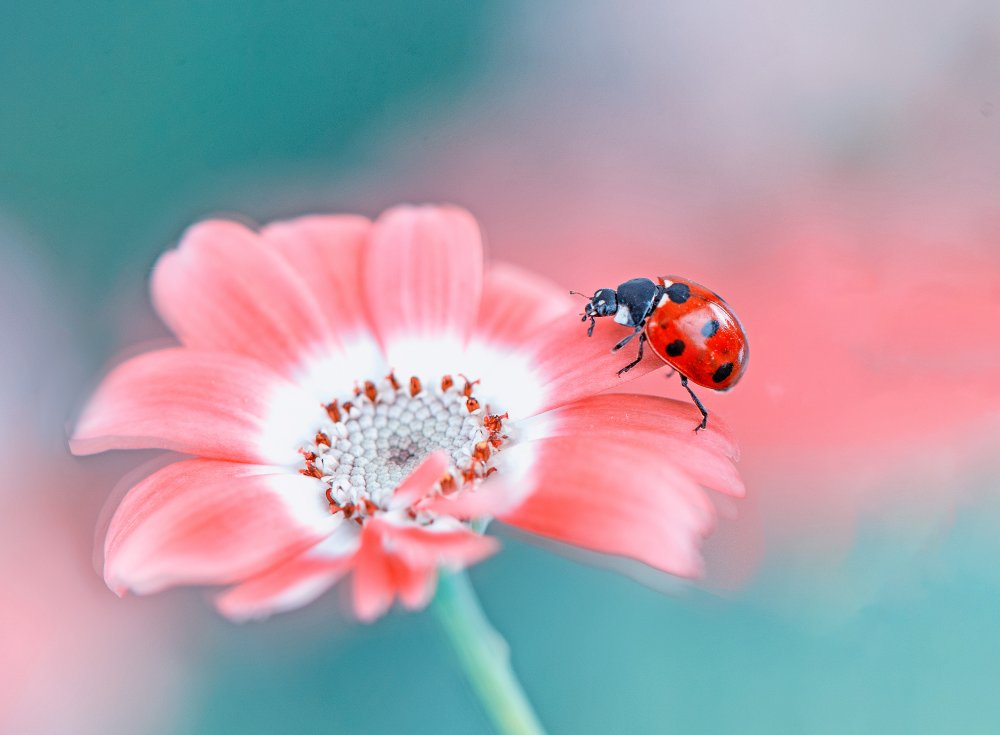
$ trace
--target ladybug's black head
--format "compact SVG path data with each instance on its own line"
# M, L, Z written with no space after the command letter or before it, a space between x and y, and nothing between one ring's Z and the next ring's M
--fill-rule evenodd
M596 318L615 315L618 310L618 303L617 292L613 289L606 288L597 290L594 295L589 300L582 315L581 321L585 321L590 320L590 325L588 329L588 336L592 336Z
M618 307L617 294L614 289L604 288L597 291L586 306L584 318L600 317L611 316L616 314Z

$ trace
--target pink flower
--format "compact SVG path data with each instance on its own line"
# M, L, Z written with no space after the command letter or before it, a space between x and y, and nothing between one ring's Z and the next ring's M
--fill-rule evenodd
M700 571L699 541L713 525L714 509L702 486L735 496L743 495L732 443L714 419L708 431L693 433L697 418L693 406L657 397L599 393L618 384L622 355L609 353L620 333L605 324L588 340L565 292L512 265L494 265L484 273L481 234L471 214L451 207L398 207L373 222L354 216L309 217L271 224L256 232L232 221L207 221L189 229L178 248L163 255L152 274L152 301L183 346L139 355L108 374L80 420L70 446L78 455L123 448L162 448L196 456L158 470L131 489L110 524L105 544L105 580L117 592L149 593L177 584L231 585L216 600L222 613L241 620L306 605L351 572L355 612L366 621L385 613L397 596L408 609L424 607L434 591L438 567L460 569L494 553L498 544L471 521L494 518L545 537L635 559L666 572L690 577ZM650 355L627 378L662 366Z

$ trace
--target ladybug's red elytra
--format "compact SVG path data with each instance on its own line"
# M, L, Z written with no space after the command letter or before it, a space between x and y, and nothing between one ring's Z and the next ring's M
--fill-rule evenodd
M639 337L638 357L617 372L622 375L640 362L646 341L661 359L679 373L681 382L702 414L702 420L694 431L707 427L708 412L688 385L688 381L718 391L727 391L737 383L745 371L749 353L747 337L737 317L723 299L708 289L694 282L678 276L661 276L655 281L645 278L636 278L620 284L617 289L600 289L588 300L581 321L591 320L587 335L592 336L596 318L614 316L615 322L632 329L631 333L614 346L613 351L619 350L635 337Z

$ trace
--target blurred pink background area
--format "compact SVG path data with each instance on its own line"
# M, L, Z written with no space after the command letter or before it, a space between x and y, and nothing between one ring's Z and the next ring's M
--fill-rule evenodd
M73 393L80 385L79 345L75 344L75 317L66 310L52 281L33 263L14 253L15 239L8 233L0 233L0 338L5 350L0 366L0 401L5 409L0 429L0 516L4 518L0 542L0 575L6 582L0 628L0 733L48 733L169 732L172 712L185 678L172 617L155 599L127 608L107 590L93 562L94 523L121 470L83 472L67 454L64 439L66 408L77 400Z

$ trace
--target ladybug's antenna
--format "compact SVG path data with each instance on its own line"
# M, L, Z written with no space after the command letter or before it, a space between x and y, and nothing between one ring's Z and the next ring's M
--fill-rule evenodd
M579 295L583 297L589 301L592 299L581 292L574 291L573 289L568 292L572 295ZM588 317L585 311L580 314L582 318L581 321L586 321Z

